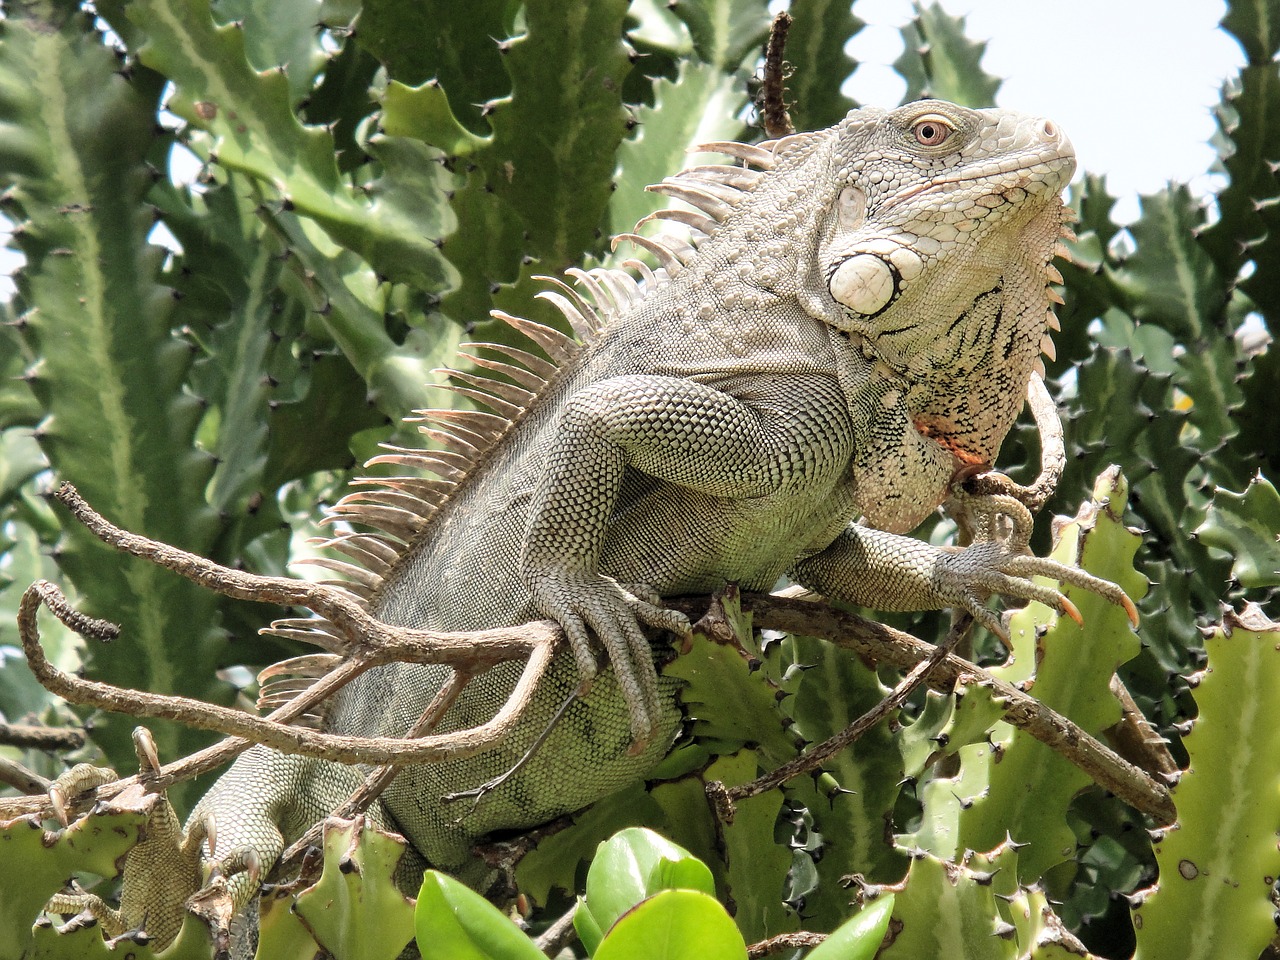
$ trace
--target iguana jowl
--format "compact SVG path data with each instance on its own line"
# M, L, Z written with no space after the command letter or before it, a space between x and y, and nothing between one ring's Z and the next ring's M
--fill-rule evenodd
M360 562L370 610L385 622L460 631L554 618L569 639L509 744L476 757L407 768L385 792L378 809L434 867L463 869L475 838L495 829L529 827L586 805L643 775L669 747L679 721L675 684L656 676L643 625L684 632L689 624L658 598L713 590L728 581L767 590L784 574L831 597L885 610L965 608L997 630L1000 621L982 605L993 592L1071 610L1061 595L1026 578L1040 572L1088 585L1085 575L1014 553L998 540L949 551L903 536L943 502L956 475L991 463L1020 408L1051 326L1051 261L1063 222L1061 192L1075 168L1071 144L1050 122L1001 110L970 110L940 101L921 101L893 110L861 109L830 129L758 145L710 144L743 164L694 167L654 188L697 208L660 215L692 227L695 242L627 236L657 257L659 269L568 271L577 289L558 283L546 293L586 341L580 346L549 328L508 317L554 360L496 344L471 349L477 363L503 379L453 372L454 390L478 398L494 412L434 411L426 415L436 452L397 449L378 459L436 473L382 481L338 504L337 516L383 532L341 535L330 544ZM350 767L254 748L237 761L194 812L217 822L215 861L247 848L271 864L285 843L343 799L362 777ZM403 735L443 681L444 669L399 664L370 672L343 691L325 718L331 730L357 735ZM470 684L439 730L460 729L485 721L509 696L519 670L511 665ZM501 775L522 757L569 693L585 690L526 763L462 818L439 798ZM323 635L323 621L284 621L280 633Z

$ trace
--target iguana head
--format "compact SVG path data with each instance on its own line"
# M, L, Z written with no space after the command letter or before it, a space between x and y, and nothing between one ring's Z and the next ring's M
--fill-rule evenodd
M818 256L829 293L842 309L836 324L873 342L877 353L893 367L904 367L933 344L976 298L999 284L1011 261L1029 257L1046 265L1052 258L1061 220L1059 195L1076 169L1072 144L1051 121L1003 110L970 110L944 101L924 100L891 111L855 110L837 129L832 172L838 194Z
M807 275L822 278L822 290L809 306L830 324L850 334L858 350L905 386L916 429L952 450L960 464L989 464L1023 403L1028 381L1042 350L1053 350L1046 332L1052 325L1050 280L1061 280L1050 264L1062 230L1063 206L1060 194L1075 170L1074 150L1062 131L1049 120L997 109L971 110L941 100L922 100L893 110L857 109L829 133L826 157L828 210ZM816 150L804 162L819 160Z

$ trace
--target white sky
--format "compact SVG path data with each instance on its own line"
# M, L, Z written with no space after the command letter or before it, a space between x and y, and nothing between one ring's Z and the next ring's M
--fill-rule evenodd
M1004 81L996 95L999 105L1053 118L1073 140L1082 170L1107 174L1109 190L1120 198L1113 216L1126 223L1138 216L1137 193L1155 193L1170 180L1188 182L1198 194L1212 192L1216 180L1205 176L1216 155L1208 142L1216 129L1211 108L1218 102L1222 83L1244 64L1238 42L1217 27L1226 6L1219 0L941 0L948 13L967 16L966 34L972 39L989 41L982 67ZM860 0L853 9L868 24L854 39L848 52L861 62L847 91L861 103L896 105L906 86L889 65L903 50L898 28L912 18L911 0Z

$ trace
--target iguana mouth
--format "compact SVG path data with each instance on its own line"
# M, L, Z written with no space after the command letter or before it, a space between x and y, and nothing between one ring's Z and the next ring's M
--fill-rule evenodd
M991 178L993 174L989 172L979 172L971 176L934 179L902 191L888 198L881 206L881 210L889 210L904 202L937 189ZM1069 179L1075 165L1074 157L1058 154L1048 158L1038 158L1011 169L998 171L998 175L1016 174L1039 167L1047 167L1058 164L1064 164L1070 168L1063 182ZM1024 184L1010 184L1006 189ZM1049 172L1056 174L1056 169Z

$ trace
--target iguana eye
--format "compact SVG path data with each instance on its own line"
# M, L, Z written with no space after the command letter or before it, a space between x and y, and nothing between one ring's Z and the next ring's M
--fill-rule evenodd
M953 129L947 121L940 117L932 116L926 116L916 121L911 130L919 144L931 147L940 145L948 139Z

